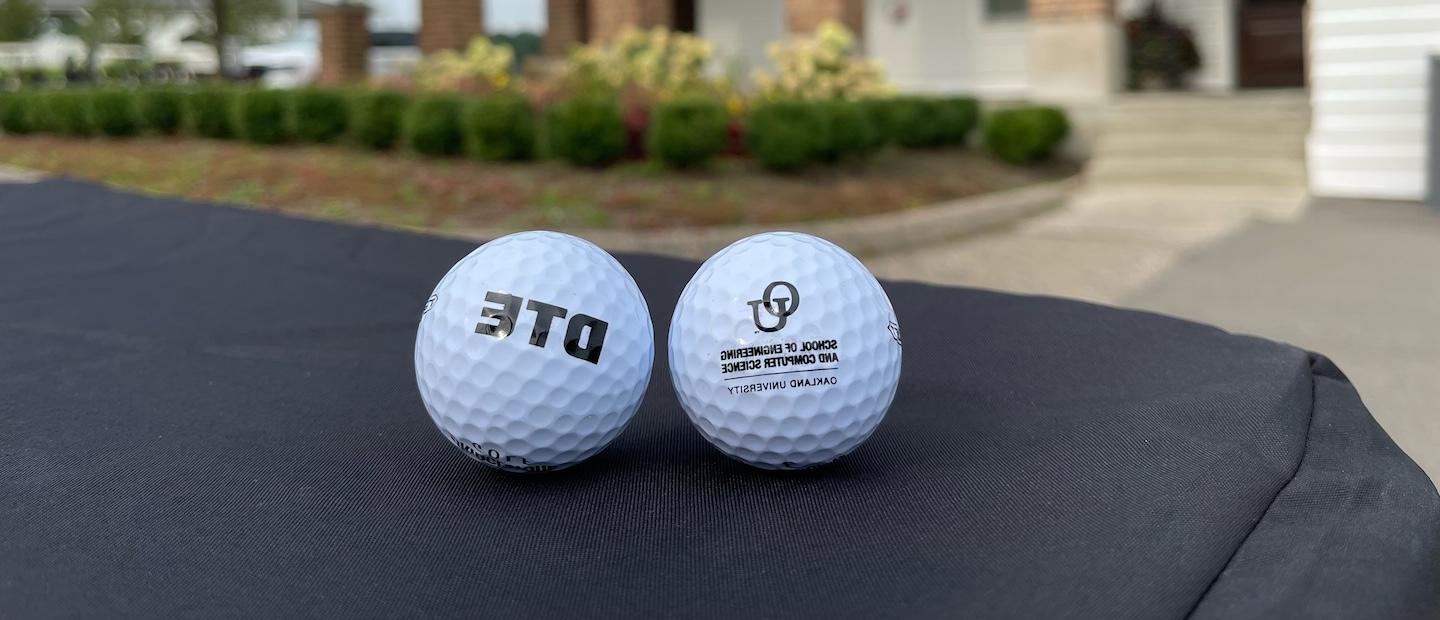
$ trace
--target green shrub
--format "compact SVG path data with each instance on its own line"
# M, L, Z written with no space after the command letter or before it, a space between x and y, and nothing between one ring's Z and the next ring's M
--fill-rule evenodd
M876 151L895 141L896 110L897 102L892 97L882 99L870 99L862 100L857 103L864 114L868 117L872 130L870 137L871 141L867 146L867 151Z
M280 90L252 89L243 91L239 94L235 104L235 125L240 136L246 140L261 144L275 144L287 141L290 137L287 114L290 93Z
M218 139L232 138L236 134L234 109L236 96L232 89L216 86L198 88L187 92L184 98L183 116L190 132L203 137Z
M580 166L605 166L618 160L624 155L627 144L627 133L621 106L615 97L602 95L585 95L555 105L546 114L546 136L550 154Z
M148 88L138 92L136 104L138 118L143 128L162 134L169 135L177 133L182 128L183 114L182 94L178 91L168 88Z
M349 121L350 101L344 93L335 90L313 89L302 89L292 93L290 98L291 110L291 125L295 138L303 142L326 143L336 140L346 132Z
M993 111L987 116L984 129L984 142L989 151L1001 160L1014 164L1026 164L1048 157L1068 134L1068 122L1058 109L1046 107L1021 107Z
M944 136L939 119L942 115L940 102L934 98L917 96L906 96L892 100L890 111L890 129L895 143L908 148L929 148L943 144Z
M712 98L691 97L679 99L658 104L653 108L647 138L647 147L650 155L672 168L687 168L704 164L725 151L728 139L729 121L724 105L719 101Z
M1051 106L1037 106L1034 111L1039 117L1039 121L1044 125L1046 141L1056 147L1069 137L1070 125L1065 112L1059 108Z
M834 162L844 158L864 156L871 154L880 146L875 137L877 132L871 119L858 103L846 101L828 101L815 104L815 111L824 128L817 134L816 159L823 162Z
M823 121L814 104L792 101L782 101L763 104L755 108L751 115L748 136L748 145L751 153L767 169L785 172L798 170L814 162L818 156L819 146L827 141L822 135L828 125Z
M461 123L462 109L461 101L454 96L442 94L433 94L417 99L408 109L404 125L407 144L418 153L434 156L445 156L459 153L463 146L463 139Z
M363 146L378 150L393 148L402 133L402 125L409 102L408 98L404 93L389 91L363 91L354 95L351 102L350 134L353 140Z
M472 102L465 108L463 121L467 151L476 158L493 161L518 161L530 159L534 154L536 139L534 116L528 100L520 94L505 92L484 97Z
M40 124L44 130L61 135L80 137L94 135L94 124L90 114L89 99L91 95L90 91L72 90L60 90L44 93L38 109L43 120Z
M970 133L975 127L979 118L979 105L975 99L966 97L949 97L936 100L934 104L939 144L949 146L959 146L965 144Z
M1132 90L1159 86L1172 89L1182 88L1192 73L1201 67L1202 59L1191 30L1171 20L1165 13L1160 3L1151 3L1148 10L1124 23L1127 75L1127 83Z
M94 92L89 99L90 115L95 127L101 134L118 137L136 135L140 127L134 93L128 90L116 89L108 89Z
M13 135L26 135L37 130L34 120L35 110L38 99L32 91L17 91L0 94L0 127L5 133Z

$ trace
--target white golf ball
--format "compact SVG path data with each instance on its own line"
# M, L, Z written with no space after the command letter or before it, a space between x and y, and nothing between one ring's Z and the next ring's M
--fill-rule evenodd
M672 381L684 409L703 436L728 456L755 466L770 469L804 468L826 463L852 451L874 431L894 399L901 370L901 339L891 302L873 275L854 257L829 241L805 234L777 232L757 235L735 242L706 261L684 289L672 319L668 348Z
M464 257L443 277L426 303L416 338L415 365L419 392L432 419L446 438L471 458L505 471L535 472L562 469L596 454L620 434L636 411L648 386L654 355L654 335L648 308L634 280L612 256L585 240L553 232L523 232L492 240Z

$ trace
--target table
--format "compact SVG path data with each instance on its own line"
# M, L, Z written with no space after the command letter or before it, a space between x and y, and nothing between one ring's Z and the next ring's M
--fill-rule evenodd
M411 358L416 323L430 288L473 243L127 194L80 182L55 180L0 190L0 617L609 616L1356 617L1433 617L1440 612L1440 503L1432 484L1378 427L1341 371L1321 355L1168 317L1064 300L886 282L905 332L905 368L895 406L867 445L831 466L800 473L766 473L727 460L691 429L672 392L662 349L646 401L631 426L609 449L579 467L544 476L506 475L473 463L439 437L416 395ZM651 256L621 256L650 300L659 343L694 263Z

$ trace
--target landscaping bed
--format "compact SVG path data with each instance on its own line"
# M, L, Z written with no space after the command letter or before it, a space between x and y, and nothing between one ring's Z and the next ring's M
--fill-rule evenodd
M308 216L401 227L455 232L483 228L626 228L637 229L740 224L779 224L859 216L921 207L933 203L1064 177L1075 172L1065 161L1015 167L969 149L887 150L865 160L781 175L768 172L751 159L723 158L700 170L673 171L643 160L602 169L579 168L556 162L504 163L422 157L407 153L368 151L336 145L262 145L191 138L140 137L125 139L86 139L38 135L0 137L0 162L146 192L249 205Z
M0 91L0 162L162 194L261 206L294 213L397 226L460 231L514 228L643 229L729 225L779 225L893 212L1065 176L1072 167L1051 158L1068 136L1069 122L1058 107L1018 104L985 109L977 99L959 94L901 94L894 90L876 64L854 54L854 38L838 24L826 23L811 37L772 49L776 72L758 72L750 88L705 73L712 46L691 34L627 30L612 44L573 49L565 70L553 78L515 79L512 51L479 36L464 53L440 52L421 62L410 85L272 90L232 84L56 84Z

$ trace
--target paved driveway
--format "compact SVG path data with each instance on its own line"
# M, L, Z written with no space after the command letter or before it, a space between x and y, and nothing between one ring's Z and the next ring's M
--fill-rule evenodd
M1392 436L1435 479L1440 479L1440 213L1415 204L1351 201L1320 201L1303 219L1290 224L1254 224L1221 241L1189 254L1148 285L1119 299L1121 303L1216 324L1233 331L1250 333L1288 342L1327 354L1351 377L1372 412Z
M1245 215L1200 204L1149 204L1140 208L1068 209L1034 219L1011 229L953 243L866 260L880 276L1067 296L1158 311L1290 343L1326 354L1351 376L1378 421L1435 479L1440 478L1440 214L1417 204L1352 201L1320 201L1298 220L1284 223L1253 222Z

